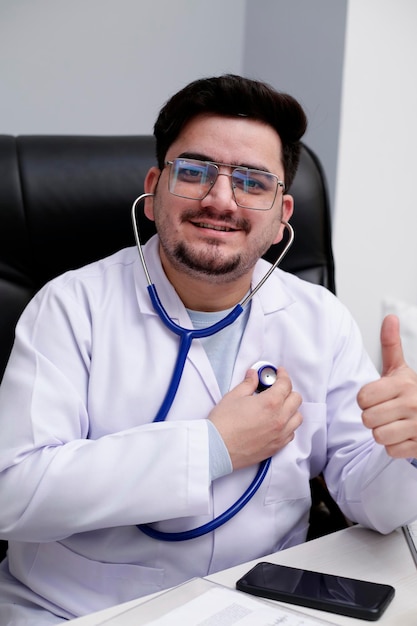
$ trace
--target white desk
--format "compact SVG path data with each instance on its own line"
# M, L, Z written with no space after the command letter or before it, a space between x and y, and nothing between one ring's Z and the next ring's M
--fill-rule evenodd
M356 526L266 557L262 559L281 564L316 570L337 575L359 578L393 585L396 590L395 598L377 624L383 626L417 626L417 569L405 541L402 531L399 530L387 536L383 536L368 530ZM97 626L105 617L109 618L128 608L139 604L153 596L146 597L70 621L71 626ZM257 561L253 561L209 576L210 580L234 589L236 580L248 570ZM294 607L312 615L316 615L340 625L364 625L368 622L322 612Z

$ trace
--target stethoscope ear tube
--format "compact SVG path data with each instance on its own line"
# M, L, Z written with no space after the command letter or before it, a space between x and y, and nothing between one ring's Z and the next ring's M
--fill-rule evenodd
M152 285L152 282L147 266L143 253L137 222L138 222L136 212L139 203L147 197L152 197L155 195L152 193L144 193L137 198L133 203L131 211L131 216L133 231L137 249L141 263L143 269L145 274L148 285Z
M151 193L144 193L133 202L131 214L134 235L139 256L148 285L148 291L154 308L162 323L169 328L172 332L180 337L180 348L172 377L164 399L154 421L164 421L168 414L174 400L181 378L192 339L210 336L220 331L236 319L279 264L293 243L294 237L294 230L287 222L283 222L289 233L289 239L284 249L275 262L260 281L243 301L235 306L233 310L221 320L210 327L196 330L183 328L171 320L158 297L155 286L152 282L146 263L141 244L136 213L138 204L145 198L155 196ZM271 459L266 459L260 464L255 477L250 485L238 500L222 514L211 521L199 527L186 531L169 533L157 530L146 524L136 525L143 533L152 538L171 542L187 540L202 536L216 529L228 521L241 510L254 495L259 488L267 473ZM258 376L263 379L263 384L257 390L261 391L270 385L273 366L268 365L269 370L258 372Z
M132 224L135 241L141 264L143 268L148 285L153 285L143 252L140 237L136 212L139 204L147 197L154 197L155 193L143 193L132 203L131 216ZM263 285L269 277L282 261L293 243L295 235L294 230L288 222L282 221L288 232L289 238L283 250L267 272L255 287L251 289L247 297L240 303L243 308L249 302Z

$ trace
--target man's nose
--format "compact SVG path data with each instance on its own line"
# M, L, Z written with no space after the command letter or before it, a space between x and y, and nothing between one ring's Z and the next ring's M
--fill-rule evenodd
M201 201L203 206L212 205L223 210L235 210L237 207L232 188L232 181L231 174L224 172L219 172L215 182L213 186L205 198Z

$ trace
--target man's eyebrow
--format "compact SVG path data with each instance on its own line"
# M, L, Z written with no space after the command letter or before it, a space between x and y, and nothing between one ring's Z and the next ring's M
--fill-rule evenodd
M214 163L220 163L208 155L200 153L190 152L183 152L176 158L184 158L197 160L206 161ZM238 162L233 163L228 163L223 165L229 165L232 167L240 167L262 171L269 173L271 172L267 167L257 164L253 164Z

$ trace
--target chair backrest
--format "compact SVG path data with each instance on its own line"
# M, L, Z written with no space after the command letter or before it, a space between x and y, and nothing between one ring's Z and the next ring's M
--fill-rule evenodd
M45 282L66 270L76 268L134 243L131 226L130 213L132 201L143 192L143 181L148 168L156 164L154 140L152 136L14 136L2 135L0 142L0 382L13 344L15 324L27 302ZM291 222L296 232L295 243L280 267L307 279L335 290L328 197L325 180L320 163L312 151L303 145L299 170L291 190L295 200L295 211ZM153 232L153 224L145 219L141 230L145 241ZM265 257L272 261L277 254L274 250Z

